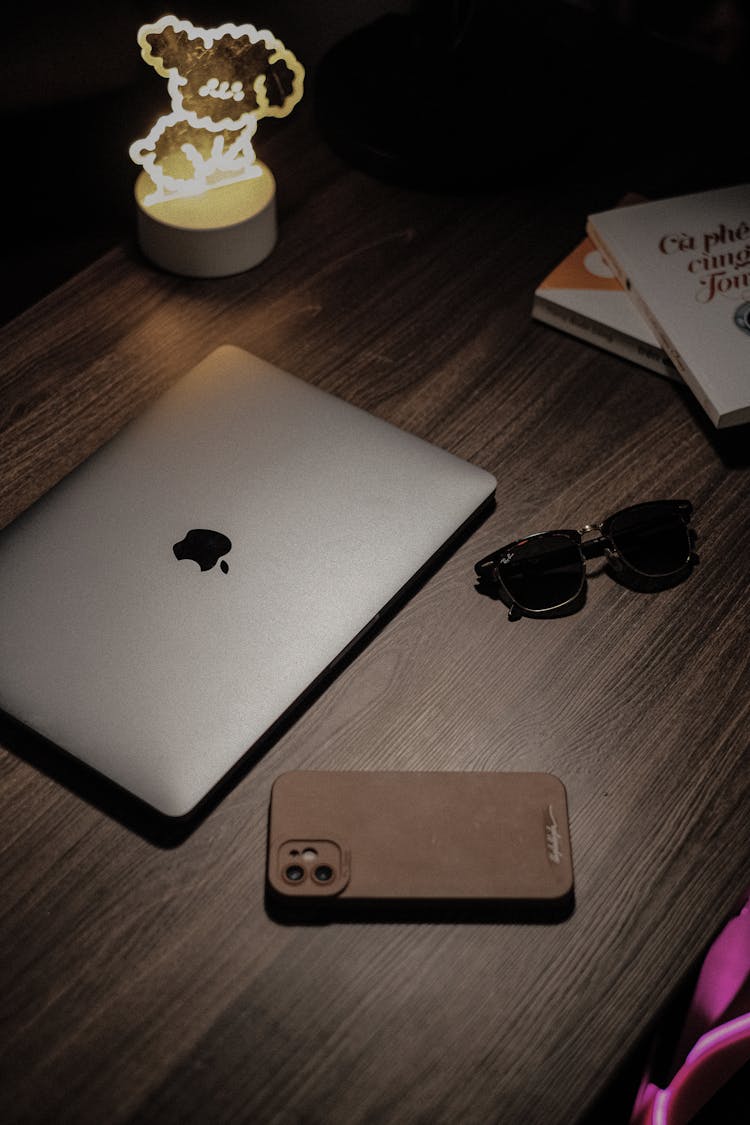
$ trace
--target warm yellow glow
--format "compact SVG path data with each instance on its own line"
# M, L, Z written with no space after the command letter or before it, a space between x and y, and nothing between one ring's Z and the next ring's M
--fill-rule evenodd
M182 197L200 195L207 190L260 176L252 143L259 118L287 116L303 95L304 68L270 31L257 29L250 24L236 25L228 23L212 29L199 28L168 14L155 23L141 26L137 37L144 60L167 79L172 111L159 118L146 137L132 143L129 156L146 170L156 189L141 202L150 205Z
M210 201L197 194L175 196L171 200L152 203L149 207L149 214L162 225L187 230L197 230L216 229L235 226L273 204L275 187L273 177L266 165L259 162L255 166L257 175L249 182L242 184L235 182L222 184L211 196ZM153 185L146 174L141 173L136 181L135 197L141 207L153 193Z

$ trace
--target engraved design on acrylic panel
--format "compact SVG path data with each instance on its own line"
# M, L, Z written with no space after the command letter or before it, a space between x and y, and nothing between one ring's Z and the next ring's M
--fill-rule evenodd
M135 141L130 148L131 159L146 170L155 188L143 201L148 205L178 197L199 195L212 188L260 176L252 141L260 118L287 116L303 96L304 69L294 55L269 30L259 30L249 24L227 24L207 29L195 26L170 14L140 28L138 38L144 60L167 80L172 110L158 118L147 136Z

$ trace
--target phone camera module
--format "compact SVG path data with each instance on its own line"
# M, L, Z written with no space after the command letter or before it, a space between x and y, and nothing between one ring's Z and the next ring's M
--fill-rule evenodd
M327 864L319 864L314 870L313 875L315 880L320 883L328 883L333 879L334 875L333 868Z
M284 876L287 881L294 883L300 882L304 879L305 871L301 865L297 864L289 864L284 871Z

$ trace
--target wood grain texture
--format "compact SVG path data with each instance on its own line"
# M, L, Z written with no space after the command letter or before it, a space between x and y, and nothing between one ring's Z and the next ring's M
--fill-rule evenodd
M326 151L303 111L280 132L268 157L279 180L281 241L266 263L244 276L200 283L158 274L126 242L6 327L0 336L0 523L9 522L213 347L232 342L496 473L497 509L176 848L160 847L99 807L95 784L82 793L59 784L25 734L6 724L0 766L3 833L0 842L2 1098L5 1122L240 1122L321 1125L447 1123L571 1124L584 1112L692 965L750 878L747 636L748 474L725 450L682 388L530 321L534 284L579 237L584 214L609 201L573 190L565 197L539 189L454 198L402 190L349 170ZM567 784L578 899L573 917L557 926L362 924L294 927L272 922L263 905L266 816L271 785L281 770L298 768L550 770ZM634 594L594 568L582 612L558 620L508 622L503 608L474 589L473 562L515 535L593 521L628 503L659 496L692 498L701 562L687 583L656 595Z

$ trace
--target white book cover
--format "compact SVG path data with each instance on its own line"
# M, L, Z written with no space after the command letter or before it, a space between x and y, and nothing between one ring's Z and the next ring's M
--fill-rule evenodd
M750 183L599 212L588 216L587 233L604 255L640 313L646 317L659 341L710 418L720 428L750 421Z

